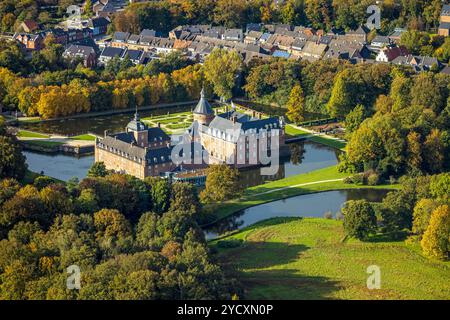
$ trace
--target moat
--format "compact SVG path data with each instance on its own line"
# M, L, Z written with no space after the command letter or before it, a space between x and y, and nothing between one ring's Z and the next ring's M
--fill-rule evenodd
M261 184L265 181L278 180L290 176L308 172L327 167L337 164L340 151L314 142L306 141L289 144L292 151L291 157L281 159L278 173L273 176L261 176L259 168L243 171L241 175L243 186L252 186ZM51 155L25 151L24 153L27 158L27 162L29 169L35 172L44 174L61 180L66 181L73 177L80 179L86 177L88 170L94 161L94 156L88 156L79 158L62 154Z

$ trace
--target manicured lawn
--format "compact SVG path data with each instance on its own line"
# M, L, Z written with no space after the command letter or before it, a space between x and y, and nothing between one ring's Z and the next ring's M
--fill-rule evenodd
M46 139L44 138L49 138L49 135L47 135L39 133L29 131L25 130L20 130L17 135L18 137L23 138L41 138Z
M286 125L285 128L285 133L288 135L293 137L306 136L310 135L310 133L303 130L297 129L290 125Z
M193 120L192 113L190 112L183 112L179 113L175 113L166 115L155 116L141 119L151 126L157 126L159 123L164 131L165 131L169 134L172 134L190 126Z
M343 242L344 234L341 221L318 218L276 218L251 226L236 234L221 240L239 239L243 241L239 247L226 249L217 245L217 241L210 243L218 249L218 258L226 268L238 269L238 279L244 284L246 299L450 299L450 262L432 261L422 256L417 245L406 245L404 241L394 242L361 242L353 239ZM381 290L367 290L367 266L379 265L381 273Z
M69 138L73 140L90 141L95 141L96 137L92 135L88 134L83 134L85 135L80 135Z
M347 143L327 138L320 136L314 136L309 138L308 139L308 140L323 144L337 149L344 150Z
M396 185L365 186L351 184L345 184L341 179L345 178L349 174L337 172L337 166L333 166L317 170L307 173L293 176L246 189L243 194L242 198L229 201L219 204L206 206L205 210L213 213L216 220L219 220L240 210L253 206L298 195L335 190L367 188L393 189L399 187ZM338 180L340 181L326 181L329 180Z

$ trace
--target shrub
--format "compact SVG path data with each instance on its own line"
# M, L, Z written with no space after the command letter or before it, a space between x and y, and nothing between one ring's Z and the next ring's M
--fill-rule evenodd
M370 174L367 178L367 184L371 186L373 186L378 185L379 181L379 175L375 173Z
M360 173L358 174L356 174L351 177L352 180L354 184L358 184L360 185L364 184L364 174Z
M353 180L352 177L347 177L345 178L344 178L343 182L346 184L353 184Z
M397 183L397 181L395 177L394 176L390 176L389 179L390 184L392 185Z
M376 229L376 219L375 214L373 208L370 203L366 200L352 200L347 202L346 202L342 210L344 217L344 228L347 234L352 237L362 240L368 237L369 234L373 233Z

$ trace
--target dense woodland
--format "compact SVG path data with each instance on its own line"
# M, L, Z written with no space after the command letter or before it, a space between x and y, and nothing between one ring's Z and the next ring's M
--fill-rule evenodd
M201 207L194 185L182 183L169 184L166 180L150 178L143 181L129 176L113 174L105 170L102 164L95 164L89 172L89 176L81 181L72 180L64 184L47 177L38 177L31 183L23 183L26 167L21 151L14 138L8 135L1 126L0 145L0 240L0 300L7 299L229 299L240 292L230 277L226 278L220 267L212 260L202 232L196 222L201 216ZM67 275L66 268L76 264L81 270L81 290L68 290L66 285Z

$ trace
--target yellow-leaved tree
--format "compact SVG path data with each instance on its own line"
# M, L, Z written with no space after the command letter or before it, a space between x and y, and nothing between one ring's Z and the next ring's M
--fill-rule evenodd
M450 245L450 209L448 205L442 205L435 209L431 215L430 222L427 229L424 234L421 244L423 251L426 256L443 260L448 259L449 255Z

